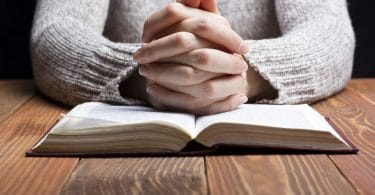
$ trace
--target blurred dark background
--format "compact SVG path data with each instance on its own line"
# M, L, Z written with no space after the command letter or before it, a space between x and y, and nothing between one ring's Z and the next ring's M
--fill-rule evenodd
M36 0L1 0L0 5L0 78L30 78L32 77L29 53L29 37ZM353 77L375 77L375 27L374 23L375 17L375 0L348 0L349 11L352 18L352 22L356 33L357 45L355 56L355 60L353 73Z

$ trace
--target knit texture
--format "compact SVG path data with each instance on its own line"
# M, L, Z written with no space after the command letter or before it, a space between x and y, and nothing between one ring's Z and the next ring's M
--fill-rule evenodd
M173 1L169 0L38 0L30 43L33 66L34 79L38 88L49 97L69 105L73 105L87 101L99 101L123 104L141 104L141 101L122 97L119 92L119 84L131 76L139 65L133 60L133 55L140 47L140 37L145 19L153 12ZM249 64L253 68L278 91L278 98L271 100L263 100L259 102L280 104L312 102L329 96L343 89L350 78L352 69L355 42L354 35L348 14L345 0L316 0L312 1L298 0L218 0L219 12L229 20L234 30L247 41L250 51L244 56Z

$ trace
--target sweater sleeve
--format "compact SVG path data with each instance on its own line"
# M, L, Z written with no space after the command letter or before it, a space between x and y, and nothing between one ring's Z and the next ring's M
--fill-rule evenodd
M68 105L73 105L87 101L100 101L124 104L132 104L141 103L140 101L121 97L119 90L119 83L130 77L132 73L136 70L138 65L133 59L132 55L140 46L139 44L115 43L107 39L102 35L109 5L109 0L39 0L37 5L31 37L30 45L33 65L34 81L41 92L54 99Z
M278 98L271 100L263 100L259 102L268 103L281 104L312 102L329 96L339 91L344 88L351 76L355 43L353 31L347 9L345 0L316 0L312 1L300 0L275 0L275 8L279 25L282 35L278 38L258 40L247 40L250 50L244 57L252 67L278 91Z

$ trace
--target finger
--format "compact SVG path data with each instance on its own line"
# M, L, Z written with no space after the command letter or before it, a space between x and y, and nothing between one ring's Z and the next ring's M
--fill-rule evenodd
M205 10L211 12L216 13L220 12L218 10L217 4L217 0L202 0L200 3L200 7Z
M199 98L217 99L221 99L234 94L240 93L244 91L245 83L246 82L242 76L238 75L233 75L231 76L225 76L218 78L194 85L188 85L184 86L168 83L162 83L163 86L169 89L182 93Z
M209 41L226 48L227 49L232 52L242 54L246 54L249 50L248 46L242 38L234 31L228 26L223 25L221 21L216 18L210 17L196 17L192 18L189 18L166 29L157 33L156 36L157 38L166 36L173 33L180 32L189 32L197 35Z
M215 13L218 13L217 2L216 0L182 0L178 0L175 2L178 2L190 7L196 8L200 8L207 11Z
M177 64L163 64L157 63L159 64L153 64L141 65L139 69L139 74L140 74L148 79L161 83L168 83L181 86L188 85L193 85L204 82L208 80L222 76L223 74L207 72L198 69L190 66Z
M158 107L167 108L175 108L191 112L194 112L194 110L197 110L207 106L208 105L213 103L213 100L205 99L200 99L180 93L172 91L156 84L151 84L153 85L149 85L146 89L148 94L157 101L160 106Z
M178 0L175 2L178 2L190 7L197 8L200 6L201 2L201 0Z
M194 8L188 7L180 3L171 3L166 6L160 10L152 14L145 21L143 30L142 39L143 42L147 43L151 41L156 33L170 26L188 18L200 16L211 16L215 17L222 18L222 17L216 14L212 13L202 10Z
M154 41L144 46L134 54L134 60L141 64L151 63L158 60L162 58L170 57L176 55L190 51L194 49L203 48L215 48L216 46L208 41L201 38L191 33L185 32L177 32L179 33L172 34L162 38Z
M221 101L218 101L211 104L199 110L195 111L196 114L203 115L208 115L213 114L230 111L234 110L239 106L247 102L249 100L248 99L245 95L239 94L234 94L236 95L232 95Z
M174 56L166 58L160 59L159 62L172 62L176 63L189 65L201 70L209 72L221 73L232 74L240 74L247 71L249 65L243 60L242 56L232 54L215 49L202 48L200 49L196 49L189 52Z

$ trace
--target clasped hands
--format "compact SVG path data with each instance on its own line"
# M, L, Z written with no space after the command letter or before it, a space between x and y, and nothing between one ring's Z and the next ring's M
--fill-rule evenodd
M147 101L155 107L162 109L180 110L202 115L229 111L248 101L248 97L253 97L259 95L261 84L253 81L261 80L254 70L250 69L241 55L247 53L249 49L242 38L232 29L228 21L223 17L219 15L215 0L180 0L180 2L172 3L150 15L144 25L142 40L145 45L134 54L134 58L140 65L139 72L146 80ZM248 76L255 77L248 80Z

